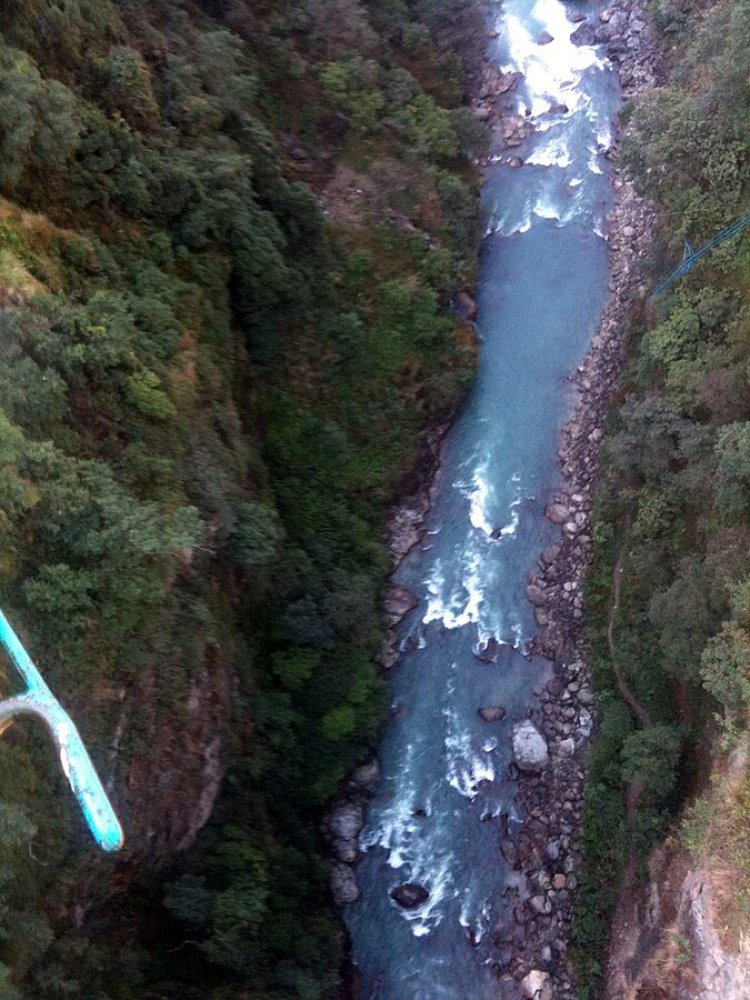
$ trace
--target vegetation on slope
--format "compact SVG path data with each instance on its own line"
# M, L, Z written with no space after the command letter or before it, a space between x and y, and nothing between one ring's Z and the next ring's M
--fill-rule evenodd
M375 661L383 636L379 597L387 562L381 539L386 508L415 457L422 431L454 408L472 374L473 338L446 310L450 293L471 277L477 234L476 194L470 161L484 137L463 104L464 70L455 46L473 32L477 15L469 0L263 0L8 0L0 19L0 597L56 692L73 710L98 762L110 773L130 845L124 862L93 859L42 738L17 726L0 744L0 957L5 964L0 998L312 998L332 994L340 961L340 931L329 910L317 835L321 807L371 739L384 706ZM195 841L225 768L229 767L211 823Z
M618 874L633 849L642 860L701 776L708 743L718 743L714 718L733 725L744 724L750 703L750 240L747 235L715 251L672 291L651 303L630 329L630 360L602 454L601 483L594 523L595 559L587 581L588 610L600 725L599 739L593 749L584 823L584 864L575 939L583 996L596 997L609 923L620 886ZM624 107L623 159L642 187L662 208L660 231L654 235L653 283L679 258L685 237L696 247L750 208L747 183L750 176L750 7L742 0L700 4L683 0L659 0L650 7L669 61L669 84ZM619 557L623 559L622 598L615 633L618 663L625 680L654 723L645 728L618 695L606 640L612 568ZM643 781L636 809L627 814L623 791L634 775Z

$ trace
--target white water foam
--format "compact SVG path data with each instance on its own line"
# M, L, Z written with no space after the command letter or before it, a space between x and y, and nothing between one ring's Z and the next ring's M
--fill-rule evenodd
M448 755L447 778L449 784L461 795L471 801L478 795L484 782L494 782L496 774L494 764L488 752L479 753L472 748L471 735L456 728L445 739L445 748Z
M535 133L545 133L554 128L561 126L565 124L565 118L559 119L545 119L535 124Z
M472 526L486 535L491 536L493 530L488 513L488 504L490 489L486 480L487 470L486 464L475 472L472 478L472 486L468 494L468 498L470 502L470 511L469 516Z
M553 134L530 155L525 159L525 165L555 166L565 169L572 163L569 148L569 137L564 134Z
M534 214L541 218L559 221L562 221L561 213L561 209L550 197L545 191L539 197L536 202L533 210Z
M447 897L450 889L454 898L456 894L453 882L452 871L454 867L454 856L447 852L436 858L431 851L425 851L429 858L428 865L422 863L422 859L417 859L410 867L410 879L427 888L430 894L429 898L419 907L413 910L405 910L394 902L393 906L411 925L411 931L416 938L428 935L441 922L443 915L439 908L442 901Z
M446 735L444 741L446 756L446 780L463 797L473 800L480 791L480 786L486 782L493 782L496 776L494 760L491 755L495 747L485 751L484 745L478 749L474 748L472 734L467 728L466 721L455 713L450 704L455 688L455 682L451 681L448 687L449 705L443 709L443 714L446 719Z
M514 637L513 648L516 649L520 648L523 642L523 628L521 623L515 623L511 625L510 631Z
M518 233L526 233L531 227L531 209L528 203L519 218L518 213L503 217L500 221L495 220L488 227L485 232L485 237L491 236L498 233L504 237L508 237Z
M470 556L465 574L460 584L454 586L449 593L440 558L436 560L431 576L424 582L428 595L426 611L422 620L425 625L439 620L446 629L459 628L469 624L479 622L480 608L484 600L480 570L481 554L477 552Z
M399 784L398 794L380 813L374 826L366 827L360 837L360 848L365 851L378 846L388 851L387 863L393 870L405 869L403 879L426 886L431 896L414 910L404 910L394 902L394 909L411 924L411 931L417 937L425 936L443 920L440 905L448 894L456 895L452 874L455 868L455 857L450 851L446 851L426 837L424 823L415 815L416 809L425 809L429 816L431 803L418 795L414 786ZM414 746L408 744L403 763L403 773L414 773Z
M492 906L489 898L487 898L481 903L479 914L476 925L475 936L475 941L479 944L489 929L492 913Z
M554 220L560 225L567 223L576 213L578 206L578 198L570 198L561 204L548 191L543 191L539 196L533 208L533 214L544 219Z
M492 912L491 902L489 898L482 899L476 918L476 923L473 922L472 901L464 897L458 919L459 924L465 929L473 932L472 937L475 944L479 944L489 929Z
M521 501L517 500L511 506L511 520L500 528L495 535L495 541L516 534L520 521L520 514L518 508Z
M567 20L564 6L556 0L538 0L531 12L532 17L542 24L553 40L547 44L540 46L537 39L517 15L507 12L505 16L505 32L512 65L502 68L506 72L514 70L522 72L531 106L521 110L529 110L533 117L538 117L549 110L550 104L565 103L570 111L576 110L584 97L578 88L581 74L587 69L604 65L594 47L574 45L569 39L575 27Z
M599 161L600 149L589 146L588 149L589 154L588 165L589 171L595 174L601 175L603 171Z
M597 142L600 149L605 151L611 148L613 141L612 125L610 121L606 119L602 120L600 118L597 129Z

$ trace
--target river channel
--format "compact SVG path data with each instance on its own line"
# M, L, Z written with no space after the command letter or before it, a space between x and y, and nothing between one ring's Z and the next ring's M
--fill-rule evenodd
M602 227L611 202L608 150L619 97L617 79L600 48L573 46L567 11L579 9L596 18L597 4L564 4L557 0L505 0L488 13L488 54L501 69L522 73L515 95L518 113L529 117L535 131L521 148L497 152L486 170L482 198L485 237L481 250L478 287L480 358L475 384L447 439L424 541L401 563L395 579L419 597L419 604L400 625L401 658L391 673L392 712L379 748L382 778L359 841L364 856L356 871L362 898L345 910L354 960L362 976L362 1000L497 1000L500 995L493 931L513 918L503 891L519 883L499 852L501 814L508 817L511 837L525 820L513 801L517 790L512 764L512 726L535 710L548 663L525 656L525 646L537 630L525 594L528 571L560 531L544 519L543 508L560 479L556 458L557 433L573 405L567 379L586 352L607 295L608 257ZM431 895L421 906L407 911L390 898L391 889L407 881L423 885ZM503 720L488 724L476 713L485 706L503 706ZM483 662L475 655L493 639L499 646L492 662ZM507 162L516 154L525 164L515 170Z

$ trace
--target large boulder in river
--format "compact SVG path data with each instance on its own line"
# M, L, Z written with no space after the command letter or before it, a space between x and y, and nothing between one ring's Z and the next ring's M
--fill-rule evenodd
M490 636L485 644L479 643L474 647L473 652L474 656L482 663L491 663L495 661L500 649L500 645L494 636Z
M428 899L430 894L427 889L420 885L415 883L406 883L396 887L391 891L390 895L398 904L407 909L412 909L418 907Z
M548 746L543 736L530 720L525 720L515 726L513 730L513 750L517 766L523 771L537 772L542 770L547 763L549 755Z
M485 721L489 723L493 722L500 721L506 716L506 710L501 706L487 706L478 709L478 715Z

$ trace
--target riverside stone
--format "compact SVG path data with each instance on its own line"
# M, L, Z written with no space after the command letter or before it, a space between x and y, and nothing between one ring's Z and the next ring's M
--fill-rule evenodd
M384 603L386 612L393 622L399 622L407 613L415 608L419 602L417 597L402 585L396 584L392 584L389 589Z
M596 44L597 38L597 32L593 25L584 20L577 29L572 33L570 41L577 46L587 46Z
M526 597L531 604L537 607L542 607L546 605L548 601L548 595L542 588L534 584L529 584L526 588Z
M527 1000L553 1000L554 995L550 977L547 972L539 970L533 970L524 977L520 984L522 996Z
M345 802L333 809L328 818L328 827L330 834L333 838L348 840L355 839L361 830L364 822L363 808L360 804L352 802Z
M560 751L564 756L571 757L575 754L575 742L573 738L568 737L560 741L559 747Z
M545 548L539 558L539 561L542 566L548 566L555 563L561 551L561 545L556 543Z
M333 862L330 871L329 882L331 893L335 903L340 906L354 903L359 899L360 894L353 868L349 865L342 862Z
M456 313L463 319L468 322L473 322L476 318L478 310L477 304L473 297L465 288L456 293L453 302L453 307Z
M560 503L553 503L546 506L544 513L548 520L555 524L560 525L567 521L571 514L570 508Z
M547 743L542 735L533 723L528 719L514 726L513 733L513 752L518 767L523 771L537 772L542 770L547 763L549 755Z
M380 779L380 767L377 758L374 758L368 762L359 766L352 772L351 777L353 782L362 786L368 790L374 788Z

